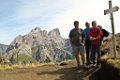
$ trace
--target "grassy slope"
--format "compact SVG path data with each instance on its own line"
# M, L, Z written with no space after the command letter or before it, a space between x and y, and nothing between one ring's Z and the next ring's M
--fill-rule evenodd
M111 49L110 50L107 55L103 56L102 59L103 60L107 62L109 64L114 66L115 67L120 69L120 38L117 38L116 41L117 45L116 43L117 53L117 58L114 58L113 51L112 52L113 49L112 44L112 40L111 40L108 42L104 43L102 47L103 49L107 48Z
M25 54L20 54L19 53L18 58L15 59L15 62L18 62L16 61L24 63L23 62L29 63L31 61L33 63L37 62L36 61L35 59Z

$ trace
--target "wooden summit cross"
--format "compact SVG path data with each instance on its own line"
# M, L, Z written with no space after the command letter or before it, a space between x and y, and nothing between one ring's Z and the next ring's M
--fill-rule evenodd
M112 7L112 1L110 0L109 3L109 9L104 10L104 15L109 14L110 14L110 17L112 29L113 42L113 50L114 56L116 59L116 43L115 34L114 23L114 19L113 12L115 12L119 10L119 7L118 6Z

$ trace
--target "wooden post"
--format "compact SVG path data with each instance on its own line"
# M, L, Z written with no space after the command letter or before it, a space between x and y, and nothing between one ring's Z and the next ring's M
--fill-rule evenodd
M113 13L114 12L110 13L110 17L112 29L112 35L113 39L112 37L113 41L112 39L113 43L113 48L114 58L116 58L116 53L117 55L116 48L116 44L115 33L114 22L114 18ZM112 7L112 1L110 0L109 3L109 9L113 8Z

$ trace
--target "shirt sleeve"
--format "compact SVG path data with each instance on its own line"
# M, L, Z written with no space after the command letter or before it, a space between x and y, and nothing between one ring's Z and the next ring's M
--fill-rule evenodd
M103 34L100 28L98 28L98 36L95 38L100 39L101 38Z
M81 30L82 34L82 38L84 38L84 32L82 28Z
M103 34L101 30L99 28L99 36L101 37Z
M89 37L91 37L91 28L88 34Z
M72 29L69 34L69 35L70 40L73 36L72 33Z
M84 33L83 29L81 29L82 35L82 43L84 40Z

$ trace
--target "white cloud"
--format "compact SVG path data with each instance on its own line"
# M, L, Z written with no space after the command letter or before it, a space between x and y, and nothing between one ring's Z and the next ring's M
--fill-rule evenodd
M20 29L21 31L27 29L26 27L31 28L32 28L36 25L37 27L37 23L39 27L44 26L46 27L43 29L47 29L49 31L57 27L59 28L61 33L63 37L68 37L69 32L73 27L73 22L74 20L78 20L80 23L80 27L85 28L84 25L85 22L88 21L91 23L92 20L97 20L98 24L104 25L103 26L104 28L110 31L111 31L110 24L109 16L107 15L105 16L103 12L103 10L108 8L108 1L99 0L101 1L95 0L90 0L92 1L84 0L75 0L77 1L69 0L65 0L67 1L61 0L55 1L54 4L51 5L50 1L45 1L36 0L34 1L28 2L30 1L25 1L23 2L24 4L20 10L18 12L18 21L20 18L20 21L27 21L32 20L31 23L25 26L24 25L22 30L22 28ZM49 16L52 16L51 19L44 19L47 21L45 22L39 22L41 21L40 17L41 18L46 18L44 17L48 15L52 13L54 14ZM59 13L54 13L55 12L51 10L59 10L60 8L61 12ZM50 13L45 15L44 15L42 15L46 13ZM48 23L48 24L45 23L49 22ZM71 4L71 8L70 6ZM41 16L45 16L43 17ZM42 10L39 10L40 9ZM61 10L62 9L64 10Z
M77 4L75 6L71 7L71 9L66 10L68 11L63 11L62 13L58 14L57 13L51 21L49 25L46 29L49 30L50 28L50 30L56 27L58 27L59 28L62 35L62 36L67 38L70 30L71 29L73 28L73 23L76 19L77 20L80 22L80 27L85 28L84 25L85 22L88 21L91 23L92 20L96 20L97 21L99 25L101 25L107 30L111 32L111 27L109 17L109 15L104 15L104 10L108 8L108 1L98 0L100 1L96 0L89 0L91 1L87 0L78 0L73 4ZM119 24L118 26L119 23L116 21L115 23L117 24L116 27L117 28L119 28ZM118 20L118 22L120 18L118 19L118 17L114 20ZM116 29L116 32L120 32L118 29ZM117 16L120 16L118 15L119 13L118 11L116 15ZM82 5L79 5L79 3L81 4L82 2Z

